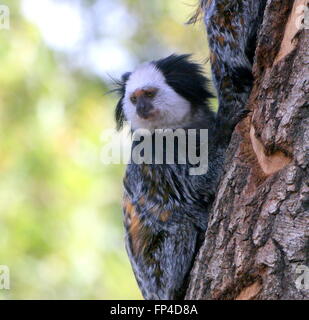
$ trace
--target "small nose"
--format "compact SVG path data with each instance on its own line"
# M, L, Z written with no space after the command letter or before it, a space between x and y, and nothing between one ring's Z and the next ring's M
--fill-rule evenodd
M139 117L146 119L151 115L154 108L150 100L146 98L144 94L137 98L136 109L136 111Z

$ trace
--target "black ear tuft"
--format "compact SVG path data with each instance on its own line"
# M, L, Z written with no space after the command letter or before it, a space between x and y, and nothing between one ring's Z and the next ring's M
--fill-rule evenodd
M191 55L187 54L181 55L176 55L174 54L166 58L153 62L158 69L162 72L165 77L167 84L171 86L175 91L191 103L192 107L205 105L207 108L207 102L209 98L213 97L213 96L208 89L209 80L204 76L203 71L201 65L198 64L191 61L190 60Z
M116 108L115 113L116 126L117 130L121 130L123 126L123 123L125 119L125 116L123 110L123 101L125 93L126 82L127 82L131 74L132 73L128 72L124 74L123 74L121 78L121 81L117 81L116 83L117 87L115 90L120 95L120 99L117 104Z
M122 97L117 104L115 112L116 128L118 131L122 129L125 118L123 110L123 97Z
M127 72L123 74L121 78L122 79L122 83L123 81L124 83L128 81L129 78L132 73L131 72Z

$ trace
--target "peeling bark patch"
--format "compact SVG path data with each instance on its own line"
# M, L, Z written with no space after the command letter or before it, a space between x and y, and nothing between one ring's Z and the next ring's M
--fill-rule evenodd
M294 41L295 37L300 30L300 24L298 21L300 17L299 16L299 8L307 6L309 2L308 0L295 0L293 8L291 14L287 23L284 35L283 41L282 41L280 50L275 60L274 64L276 64L290 53L296 48L296 42Z
M262 288L262 286L259 281L258 281L254 283L241 291L239 295L237 296L235 300L251 300L255 298L261 290Z
M264 20L262 31L259 37L258 46L256 52L256 62L253 69L254 78L260 80L264 72L265 71L273 66L274 61L280 50L280 46L284 35L286 24L293 6L293 1L272 0L274 1L268 1L268 3L265 12L265 22Z
M286 166L291 162L291 159L285 155L280 151L276 151L274 154L270 155L266 155L264 145L256 138L255 134L255 130L253 126L251 126L250 132L251 142L261 168L266 175L271 175L277 172L282 169Z

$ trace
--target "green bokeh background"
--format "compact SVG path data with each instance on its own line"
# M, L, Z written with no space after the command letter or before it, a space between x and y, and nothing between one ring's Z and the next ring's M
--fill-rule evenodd
M134 63L159 58L171 53L194 53L194 59L200 62L206 62L207 52L205 32L202 25L188 26L184 24L194 10L195 0L183 2L178 0L140 0L54 1L55 5L65 2L72 6L79 4L92 27L87 29L86 38L78 50L69 52L54 48L45 41L39 25L25 16L22 9L23 3L17 0L0 1L10 9L10 30L0 30L0 255L0 265L7 265L10 269L10 290L0 290L0 299L141 299L124 247L121 206L123 165L103 165L99 157L102 146L101 136L103 131L114 127L113 112L117 96L104 94L113 87L108 76L99 75L82 62L77 65L72 63L91 43L110 37L135 59ZM110 36L104 32L104 20L116 12L107 11L101 16L95 15L93 8L99 2L113 2L112 11L123 10L131 19L117 21L121 27ZM104 63L117 66L117 60L112 59ZM111 76L118 77L121 72L130 70L116 70ZM131 32L126 36L122 33L127 29ZM127 22L134 21L134 28ZM205 63L206 72L209 66Z

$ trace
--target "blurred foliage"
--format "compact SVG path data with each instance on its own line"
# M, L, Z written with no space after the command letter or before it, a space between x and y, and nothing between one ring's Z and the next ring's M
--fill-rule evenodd
M104 16L100 16L93 9L99 2L108 5L112 0L82 1L66 1L71 5L79 4L88 18L88 27L84 41L78 50L68 52L56 49L46 43L39 26L25 17L22 10L22 0L0 1L10 7L11 30L0 30L0 84L0 265L9 265L11 274L11 290L0 290L0 299L141 299L124 247L121 204L123 166L115 165L104 166L100 161L100 151L102 147L101 134L104 129L114 128L113 111L117 97L105 94L112 87L107 77L99 76L82 61L75 65L71 62L86 50L91 41L100 41L106 37L113 37L137 62L161 57L172 52L194 52L196 61L205 61L207 57L205 34L202 26L185 26L184 23L195 9L177 0L123 0L114 1L111 9L106 11ZM111 35L104 33L104 20L113 14L117 14L117 10L124 11L132 20L119 20L120 27ZM122 33L125 29L133 31L125 37ZM104 61L110 65L117 65L117 61Z

